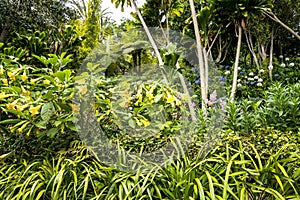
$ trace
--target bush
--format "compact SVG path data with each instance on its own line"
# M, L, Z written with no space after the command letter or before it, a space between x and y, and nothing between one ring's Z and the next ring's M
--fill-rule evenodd
M79 199L147 199L151 197L155 199L250 199L296 199L300 197L298 193L300 177L299 142L295 143L287 141L282 147L280 142L274 147L268 145L268 155L263 151L266 147L258 142L267 144L270 137L255 137L261 133L254 133L249 137L238 136L228 131L217 143L215 147L205 156L197 157L193 159L184 155L166 166L158 166L148 170L140 168L132 172L117 171L102 164L98 160L91 156L81 142L73 142L70 149L58 153L50 158L45 156L29 160L15 158L11 155L1 156L0 167L0 199L6 199ZM280 134L278 141L283 141L290 135L271 131L269 133Z
M265 98L266 100L263 107L261 108L260 112L265 118L267 124L272 127L276 129L286 131L284 130L299 131L300 129L300 95L299 97L300 91L300 83L285 85L278 83L273 85L270 90L265 93Z

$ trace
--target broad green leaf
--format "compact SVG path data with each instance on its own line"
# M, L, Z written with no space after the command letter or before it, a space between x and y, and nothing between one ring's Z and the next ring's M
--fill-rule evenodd
M136 124L134 120L133 119L129 119L128 123L131 128L135 128L136 126Z
M65 72L61 71L59 71L57 72L53 75L59 79L59 80L63 82L64 81L66 76Z
M42 120L47 121L49 121L51 117L53 114L54 107L52 102L48 102L50 103L46 103L42 106L41 111L41 116Z

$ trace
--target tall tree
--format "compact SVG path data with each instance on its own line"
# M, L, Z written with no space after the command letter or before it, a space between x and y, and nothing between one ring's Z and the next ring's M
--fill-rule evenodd
M36 29L40 30L42 29L46 29L50 26L56 26L60 23L64 22L67 20L76 18L75 10L71 7L67 5L69 0L6 0L0 0L0 42L4 42L11 32L17 31L21 28L26 29Z

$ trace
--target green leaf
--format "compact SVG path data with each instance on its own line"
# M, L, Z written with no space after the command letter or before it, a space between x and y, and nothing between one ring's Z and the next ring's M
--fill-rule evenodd
M42 63L46 66L50 63L49 62L46 58L47 57L42 56L40 57L36 55L31 55L36 58Z
M9 119L1 121L0 120L0 124L15 124L21 121L21 119Z
M154 101L156 104L159 100L160 102L161 97L162 99L163 94L159 94L155 96Z
M34 125L39 128L46 129L47 127L46 128L47 121L41 121L36 124Z
M56 77L61 81L63 82L64 81L66 76L65 72L61 71L57 72L53 75Z
M176 15L178 17L182 16L181 15L181 11L179 10L173 10L172 13Z
M128 122L130 127L133 128L137 127L136 126L136 124L134 120L132 119L131 118Z
M205 173L207 177L209 184L210 199L211 198L213 200L217 199L215 198L215 194L214 190L213 181L211 176L209 172L207 171L205 171Z
M57 134L58 130L58 128L52 128L48 131L46 132L48 133L46 133L48 137L52 138Z
M42 120L47 121L49 121L51 117L53 114L54 107L52 102L50 102L45 104L44 104L41 110L41 116Z
M55 121L54 124L54 126L58 127L61 123L62 125L62 121Z
M68 69L63 71L65 74L65 80L69 80L71 76L72 72L72 71Z
M13 114L18 115L22 117L27 118L25 114L19 111L15 110L10 110L6 109L4 110Z

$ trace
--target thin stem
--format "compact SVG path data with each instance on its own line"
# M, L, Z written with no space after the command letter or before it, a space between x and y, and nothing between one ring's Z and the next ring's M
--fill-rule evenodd
M238 41L236 55L234 70L233 79L232 89L230 97L230 102L234 102L234 99L236 91L237 84L238 72L238 68L239 62L240 52L242 37L242 29L241 25L238 25Z
M274 21L278 23L287 30L291 33L299 40L300 40L300 36L289 27L282 22L282 21L278 19L276 15L271 11L270 11L263 9L262 8L262 12L267 16Z
M144 20L135 1L136 0L130 0L132 5L133 5L141 22L143 27L152 46L157 57L158 61L160 67L163 67L164 63L161 57L160 53L156 44L149 30L149 29ZM165 83L168 83L168 81L167 77L165 73L163 73L163 76Z
M202 107L202 110L205 116L207 115L206 106L205 100L207 99L206 89L205 72L204 66L203 55L202 46L199 31L195 8L193 0L189 0L190 4L191 14L192 12L192 17L194 28L196 39L197 47L197 51L199 67L201 83L201 95L202 99L201 103Z

